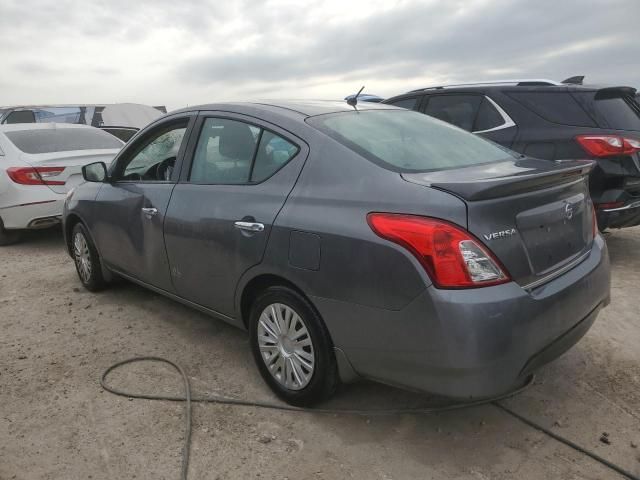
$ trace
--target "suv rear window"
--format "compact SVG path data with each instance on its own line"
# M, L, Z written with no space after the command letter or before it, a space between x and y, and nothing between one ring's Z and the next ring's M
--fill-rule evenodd
M93 149L118 149L122 147L123 143L112 135L101 130L94 129L88 128L55 128L22 130L5 132L6 137L21 151L28 154L36 154Z
M614 97L598 99L595 100L595 108L598 113L607 123L606 127L621 130L635 130L640 131L640 106L632 96L615 96Z
M505 92L509 97L513 98L538 115L547 120L553 123L564 125L592 127L596 126L593 120L584 110L572 96L569 92L552 92L534 91L532 92Z
M389 169L402 172L416 172L457 168L509 159L512 154L488 141L449 124L416 112L392 110L371 110L347 112L311 117L307 122L352 150L377 164Z

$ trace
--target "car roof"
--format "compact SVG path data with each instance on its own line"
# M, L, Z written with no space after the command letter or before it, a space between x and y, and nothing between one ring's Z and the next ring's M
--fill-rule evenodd
M172 114L182 112L204 110L232 110L241 112L245 110L260 110L271 113L289 116L296 116L302 118L318 115L352 111L356 109L360 111L365 110L383 110L396 109L396 107L369 102L359 102L355 108L351 106L344 101L322 100L280 100L274 101L239 102L206 104L186 108L172 112Z
M618 89L636 92L636 88L625 86L620 86L589 84L585 85L554 83L555 84L543 83L543 80L529 80L516 83L512 81L478 82L463 84L457 84L433 86L413 90L391 97L384 101L395 100L404 97L413 97L419 95L457 92L476 91L493 91L497 90L510 92L519 91L559 92L574 91L589 91L593 92L601 90L614 90Z
M83 128L84 129L94 129L96 128L87 125L81 124L53 123L17 123L15 124L0 124L0 132L24 131L27 130L42 130Z

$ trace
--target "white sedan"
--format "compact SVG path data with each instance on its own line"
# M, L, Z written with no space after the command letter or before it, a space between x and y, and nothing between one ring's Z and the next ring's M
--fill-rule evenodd
M67 192L83 181L82 166L99 160L109 164L124 143L119 139L99 129L83 125L45 123L41 124L12 124L0 125L0 245L5 245L19 241L21 230L45 228L59 223Z

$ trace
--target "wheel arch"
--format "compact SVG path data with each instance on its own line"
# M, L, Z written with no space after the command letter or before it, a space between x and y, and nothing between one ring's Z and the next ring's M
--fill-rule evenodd
M251 305L253 301L259 293L272 286L284 286L292 289L305 298L314 309L318 311L304 291L293 282L280 275L271 273L261 273L254 276L245 283L241 288L241 292L238 298L238 305L237 309L244 328L248 330Z

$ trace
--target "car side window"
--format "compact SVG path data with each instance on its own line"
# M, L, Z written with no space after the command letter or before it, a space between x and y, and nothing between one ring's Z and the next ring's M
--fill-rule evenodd
M115 180L126 181L143 181L147 182L162 181L169 181L175 166L177 156L183 141L187 126L188 119L181 122L162 127L150 136L140 139L138 145L133 147L133 153L123 159L117 166L114 176Z
M279 136L262 128L239 121L221 118L207 118L204 122L195 151L189 179L191 183L212 184L244 184L261 182L272 175L298 153L298 147Z
M394 102L390 102L389 104L397 107L404 108L409 110L413 110L415 107L418 99L417 97L414 97L410 98L405 98Z
M424 113L441 120L450 123L468 131L472 131L475 119L483 99L481 95L435 95L429 97L427 105Z
M269 131L263 130L251 175L250 182L260 182L271 176L278 170L292 159L299 151L298 147L281 137Z
M504 124L505 120L491 102L486 98L484 98L481 103L477 115L473 129L474 132L480 132L493 129Z
M35 123L36 121L33 110L17 110L10 113L6 118L3 123L9 124L24 123Z

